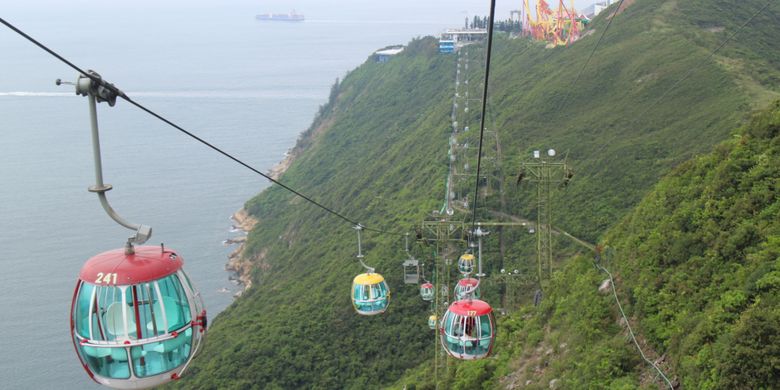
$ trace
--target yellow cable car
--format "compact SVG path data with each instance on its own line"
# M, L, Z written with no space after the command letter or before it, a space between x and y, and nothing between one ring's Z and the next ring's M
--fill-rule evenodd
M356 276L353 281L352 288L352 302L355 309L360 315L374 315L384 313L389 304L390 292L383 276L377 273L364 273Z
M475 263L475 255L468 253L461 255L458 261L458 267L460 274L467 275L472 273L474 269Z
M351 295L353 306L359 315L375 315L384 313L389 304L390 292L385 280L382 275L374 272L374 268L370 267L363 262L364 256L362 252L361 236L360 232L365 228L359 224L353 228L356 230L358 239L358 252L357 257L360 263L368 272L356 276L353 280Z
M436 329L437 325L437 321L438 319L437 315L434 314L429 316L428 323L429 328L432 330Z

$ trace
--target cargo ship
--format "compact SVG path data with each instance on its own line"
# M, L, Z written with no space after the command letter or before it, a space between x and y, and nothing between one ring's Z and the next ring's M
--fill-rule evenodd
M294 10L287 14L262 14L256 15L256 19L260 21L272 21L295 22L300 22L305 20L304 15L302 14L297 14Z

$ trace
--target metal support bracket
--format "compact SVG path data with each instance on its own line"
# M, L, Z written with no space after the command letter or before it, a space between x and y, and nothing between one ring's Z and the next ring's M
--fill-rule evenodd
M362 253L362 249L361 232L364 228L364 225L358 224L353 227L357 232L358 242L358 252L357 257L361 265L370 273L374 273L374 268L367 265L363 262L364 255Z
M94 186L89 187L89 191L97 194L104 210L113 220L122 226L135 231L134 235L128 238L125 247L125 253L130 254L134 253L133 244L143 244L152 236L152 227L145 225L131 223L120 216L110 205L105 194L113 188L110 184L104 184L103 178L98 125L96 106L98 102L106 102L111 106L115 106L117 96L125 96L123 92L112 85L103 81L99 74L90 70L88 75L79 75L75 83L66 83L56 79L56 85L67 84L75 85L76 94L88 97L89 108L96 182Z
M487 231L483 231L480 226L480 223L477 223L477 228L474 232L474 236L476 236L478 244L477 243L478 253L478 272L475 276L480 278L485 276L482 269L482 237L491 234Z

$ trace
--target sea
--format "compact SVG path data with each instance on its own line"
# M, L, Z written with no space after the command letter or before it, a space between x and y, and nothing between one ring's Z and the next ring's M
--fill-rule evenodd
M378 49L463 25L465 17L487 14L488 1L460 0L446 2L392 1L183 1L32 1L0 4L0 15L78 66L94 70L142 104L264 172L280 161L313 119L320 105L325 104L332 83L365 61ZM55 86L55 80L75 81L78 73L8 29L0 25L0 389L73 389L96 388L79 364L69 335L69 309L79 270L88 257L123 245L132 232L111 221L87 187L95 184L87 99L76 95L72 85ZM107 198L119 214L132 222L151 225L154 233L149 243L175 249L184 260L186 272L202 293L211 319L228 306L242 287L231 282L224 267L232 248L223 241L244 234L232 228L231 214L270 184L264 179L198 143L120 99L113 108L102 102L98 109L105 182L114 185ZM294 8L307 17L303 23L258 22L255 14L289 12Z

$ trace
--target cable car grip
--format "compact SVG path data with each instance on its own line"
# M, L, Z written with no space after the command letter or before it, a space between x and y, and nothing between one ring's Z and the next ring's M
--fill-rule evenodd
M125 94L112 84L104 81L98 73L90 70L87 75L80 74L75 83L70 83L57 79L55 85L65 84L74 85L77 95L88 97L90 119L96 183L87 190L98 195L101 205L110 218L122 226L135 231L134 235L129 237L125 245L125 254L134 254L133 244L143 244L152 236L152 228L146 225L131 223L120 216L110 205L106 196L106 192L112 189L112 185L103 183L102 163L100 149L99 132L96 108L97 102L106 102L113 107L118 96L126 98Z

